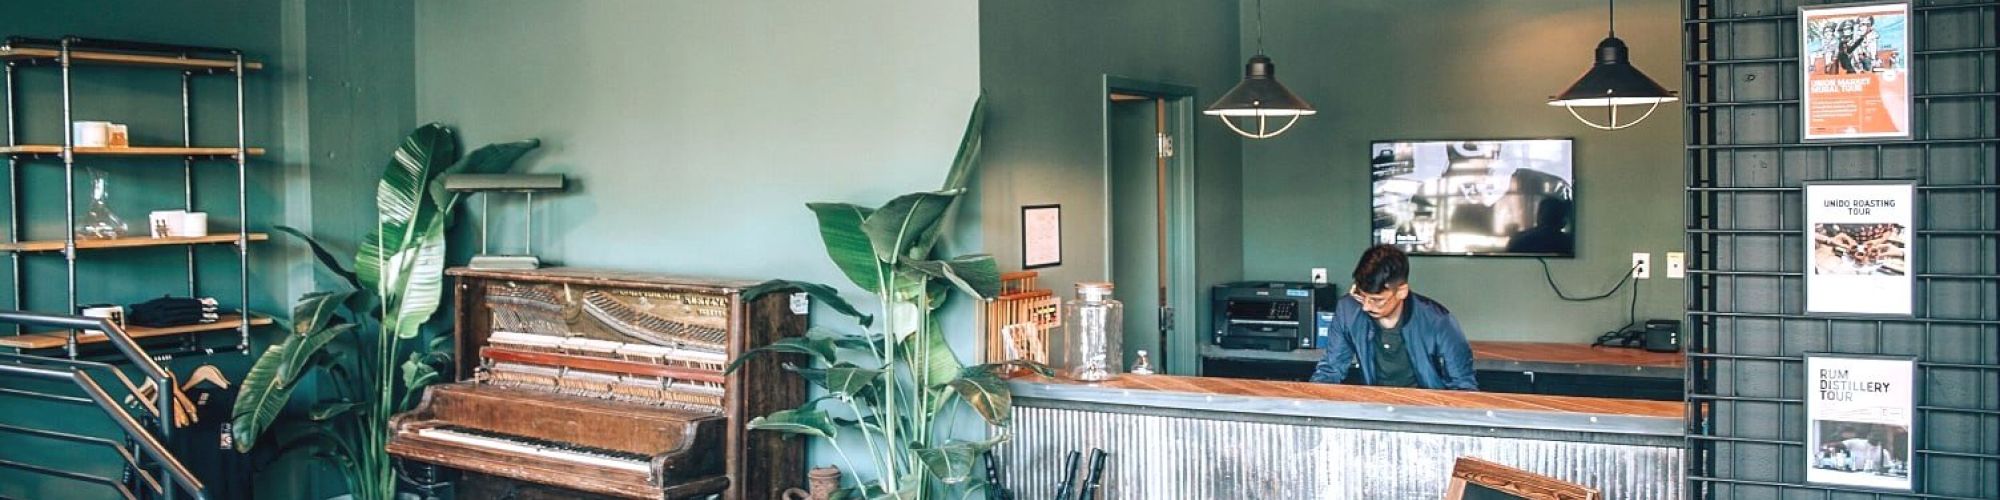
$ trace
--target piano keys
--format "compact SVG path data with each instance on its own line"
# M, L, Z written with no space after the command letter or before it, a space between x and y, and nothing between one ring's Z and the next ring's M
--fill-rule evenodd
M457 312L455 338L462 381L429 387L419 408L394 418L390 454L467 471L465 482L509 482L497 492L531 482L557 498L565 495L625 498L693 498L719 493L726 499L762 499L802 482L803 443L745 429L749 418L798 405L803 400L804 382L778 367L785 359L758 359L725 376L727 361L752 348L804 332L806 318L785 295L773 295L746 302L740 292L752 283L693 280L563 269L502 271L455 269ZM469 492L486 486L467 484Z

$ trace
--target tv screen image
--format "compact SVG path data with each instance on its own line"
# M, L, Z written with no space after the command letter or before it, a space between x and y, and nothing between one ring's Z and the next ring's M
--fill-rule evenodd
M1500 255L1574 257L1575 252L1575 197L1571 139L1538 139L1532 140L1440 141L1378 141L1370 144L1373 205L1372 241L1377 244L1391 244L1415 255Z

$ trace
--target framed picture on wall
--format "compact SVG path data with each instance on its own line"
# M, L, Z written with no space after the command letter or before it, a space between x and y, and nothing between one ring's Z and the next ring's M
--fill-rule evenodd
M1023 269L1032 269L1059 266L1062 258L1060 204L1022 206L1022 247Z
M1804 189L1804 250L1806 296L1805 311L1809 314L1910 316L1914 311L1914 274L1918 268L1914 222L1916 186L1908 181L1807 182Z
M1914 473L1913 426L1914 421L1916 357L1821 353L1805 353L1806 394L1806 446L1804 450L1808 483L1896 491L1912 491Z
M1805 140L1845 140L1883 138L1907 138L1911 137L1912 73L1910 6L1906 1L1849 4L1800 6L1800 27L1801 137Z

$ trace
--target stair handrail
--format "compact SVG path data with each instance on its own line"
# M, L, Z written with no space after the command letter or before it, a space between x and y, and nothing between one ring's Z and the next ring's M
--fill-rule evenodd
M158 441L170 437L173 425L173 391L176 386L171 373L163 368L121 327L105 318L40 313L14 310L0 310L0 323L12 323L27 327L37 326L70 329L72 338L77 330L93 330L103 332L108 342L149 381L157 388L150 409L157 417L160 423L157 437L149 433L117 404L89 374L74 366L67 371L21 364L0 364L0 372L34 376L56 380L70 380L84 390L89 397L154 459L171 479L188 490L198 499L205 497L201 483ZM160 491L168 498L174 497L170 487ZM113 373L122 378L123 374L114 369Z

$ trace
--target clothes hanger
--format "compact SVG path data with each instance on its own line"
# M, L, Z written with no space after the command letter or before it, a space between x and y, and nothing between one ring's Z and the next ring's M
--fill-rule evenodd
M213 365L202 365L191 373L181 387L183 391L192 389L204 381L215 385L222 389L229 389L231 384L227 377L222 374L220 370Z

